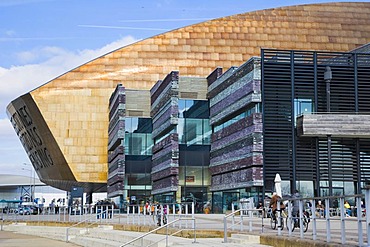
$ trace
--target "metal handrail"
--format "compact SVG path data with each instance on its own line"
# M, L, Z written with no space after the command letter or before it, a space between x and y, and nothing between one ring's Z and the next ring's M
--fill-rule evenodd
M362 215L361 200L364 196L363 194L355 194L353 195L331 196L318 197L296 198L288 198L288 201L298 201L300 210L299 208L300 230L300 238L304 238L304 235L302 227L303 205L303 201L308 201L312 204L309 208L312 214L310 218L312 221L312 236L313 240L316 240L317 233L316 220L316 202L319 200L324 200L325 204L325 209L324 209L326 225L326 242L331 243L331 221L340 221L341 238L341 242L344 246L346 242L345 221L352 220L345 217L344 202L346 198L355 198L357 218L356 216L357 226L358 240L359 246L363 246L364 240L362 225L362 222L366 222L366 232L370 234L370 218L362 219ZM331 215L330 210L330 201L335 199L339 200L338 204L340 212L340 218L335 218ZM365 195L365 202L366 212L370 211L370 207L369 204L370 202L368 194L370 195L370 190L367 189ZM369 235L367 242L370 243ZM292 235L289 228L289 235ZM278 235L282 235L279 232Z
M166 239L166 246L168 246L168 235L169 237L168 230L168 226L173 224L179 221L184 220L191 220L195 223L193 224L194 236L194 242L192 243L196 243L196 229L195 218L180 218L172 221L153 230L146 233L141 236L135 238L129 241L124 244L119 246L119 247L123 247L128 245L136 241L141 239L141 240L145 237L151 234L156 232L161 229L166 228L166 237L157 241L156 243L163 240L164 239ZM178 231L170 235L172 236L184 230L182 229Z
M2 208L1 211L2 209L2 214L0 219L1 221L1 226L0 231L3 231L4 219L4 213Z
M88 218L86 218L86 219L79 222L67 228L66 229L66 237L65 241L68 242L69 242L69 229L73 228L81 224L89 221L93 218L97 218L97 217L99 214L101 219L104 213L105 214L110 210L108 209L106 210L101 212L93 215ZM92 225L98 221L94 221L96 222L92 222L92 223L87 225L86 228L88 229L89 226Z
M228 230L227 223L227 218L232 217L233 217L233 223L229 228L236 226L234 225L239 225L239 223L240 223L242 227L243 219L243 212L262 212L263 214L263 209L239 209L235 211L228 214L224 216L224 221L223 219L224 225L224 243L227 243L227 228ZM240 213L241 220L235 223L234 220L234 216L238 213ZM261 217L262 221L262 230L264 225L263 222L263 218L265 217ZM250 231L251 229L252 225L250 223ZM251 213L249 217L252 217Z

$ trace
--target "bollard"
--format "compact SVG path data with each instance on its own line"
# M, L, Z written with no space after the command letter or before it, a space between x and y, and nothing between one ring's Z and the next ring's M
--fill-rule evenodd
M224 243L227 243L227 219L224 215Z
M330 213L329 208L330 202L329 198L325 198L325 204L326 220L326 225L327 241L328 243L331 242L330 227Z
M277 203L277 215L278 219L277 217L278 221L278 236L281 236L282 233L281 232L282 228L281 230L281 222L282 224L281 220L281 216L280 205L280 200L278 200Z
M317 235L316 228L316 202L314 198L311 202L311 212L313 212L312 215L312 232L313 240L316 240Z
M361 197L357 197L355 198L356 200L357 214L358 236L359 246L363 246L363 237L362 220L362 212L361 201Z
M365 195L365 199L366 217L366 227L367 239L367 243L370 244L370 185L368 185L366 186Z
M347 214L346 209L344 207L344 198L341 197L340 200L340 208L341 216L340 214L341 226L341 243L344 244L345 244L346 240L345 231L345 218Z
M4 217L4 209L2 209L1 223L1 231L3 231Z
M288 204L288 225L287 223L288 235L291 236L292 234L292 220L295 220L293 219L292 218L292 201L289 201Z
M304 220L303 217L303 201L301 199L298 201L299 205L299 216L300 232L300 238L303 239L304 237L303 221Z

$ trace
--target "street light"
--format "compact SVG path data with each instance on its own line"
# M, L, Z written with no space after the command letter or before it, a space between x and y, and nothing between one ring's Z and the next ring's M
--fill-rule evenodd
M332 171L331 173L332 167L332 158L331 147L332 143L331 134L328 134L327 137L328 160L328 167L329 187L329 195L333 195L332 192L333 191L332 186ZM326 68L324 74L324 80L326 83L326 94L327 112L328 114L331 110L330 105L330 85L332 78L332 72L330 66L326 66Z
M326 66L326 68L324 74L324 80L326 83L326 90L327 112L330 112L330 83L332 79L332 72L330 66Z
M31 164L23 163L23 165L27 166L31 166L31 169L23 168L21 169L24 170L30 171L30 184L29 188L30 187L29 191L30 195L30 202L33 202L35 189L35 172Z

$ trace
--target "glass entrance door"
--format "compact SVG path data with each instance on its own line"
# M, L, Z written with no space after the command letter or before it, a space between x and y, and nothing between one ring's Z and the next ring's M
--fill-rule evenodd
M223 195L223 213L226 213L227 210L231 211L232 209L232 203L234 203L238 201L239 199L239 192L224 192Z

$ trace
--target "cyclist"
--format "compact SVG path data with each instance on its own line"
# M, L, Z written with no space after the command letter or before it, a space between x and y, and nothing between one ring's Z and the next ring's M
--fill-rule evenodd
M274 191L272 198L271 196L270 204L269 208L270 207L272 211L272 216L273 216L275 220L276 218L277 204L280 199L281 201L281 197L275 192ZM281 202L280 203L280 211L285 209L285 205Z
M292 199L298 199L293 201L292 216L294 220L294 223L295 227L299 227L299 200L297 200L301 198L301 196L298 190L295 190L293 196L292 194Z

